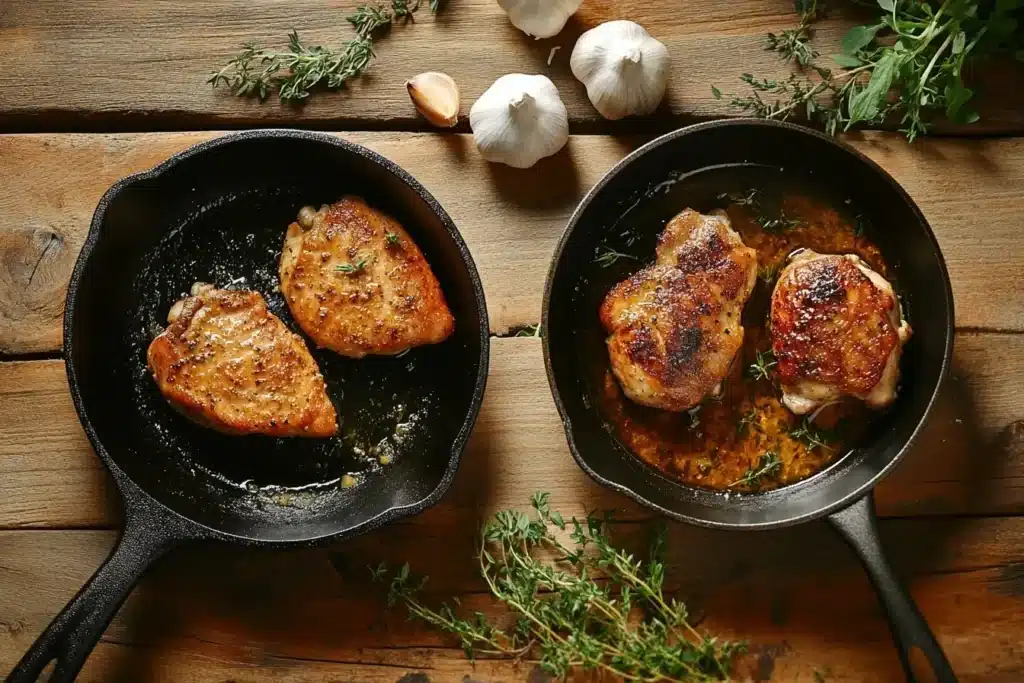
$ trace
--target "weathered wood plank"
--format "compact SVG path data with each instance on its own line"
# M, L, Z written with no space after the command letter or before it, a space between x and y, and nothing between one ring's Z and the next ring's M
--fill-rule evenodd
M448 639L405 620L401 610L384 615L382 588L371 584L365 564L410 562L431 576L429 602L459 594L466 609L499 613L473 570L474 529L461 523L417 528L397 524L335 548L289 552L249 551L223 546L183 549L158 565L129 600L87 666L81 681L165 681L362 680L395 682L407 673L422 672L432 681L526 681L532 666L490 661L470 665ZM706 531L675 524L670 533L669 583L685 597L706 628L751 639L760 674L774 673L773 681L814 680L813 671L825 672L829 681L902 680L886 626L864 577L841 542L821 524L775 532L744 534ZM905 577L963 682L1017 681L1023 675L1020 634L1024 624L1019 548L1024 539L1024 519L949 519L884 521L882 531L898 571ZM100 562L114 540L114 532L62 531L0 532L0 576L5 589L0 596L0 670L8 668ZM626 535L635 540L641 535L631 528Z
M1018 514L1024 512L1024 411L1018 391L1024 379L1024 335L963 334L958 337L955 373L922 439L898 470L877 491L883 515L964 514ZM474 529L478 515L522 503L538 488L549 490L575 513L597 507L626 507L632 516L645 514L621 497L600 488L574 465L549 393L538 340L528 338L494 339L488 391L478 424L454 487L441 506L412 522L422 526L459 521ZM61 361L0 362L0 528L113 526L118 523L119 509L108 481L83 434L68 395Z
M764 50L764 33L792 27L798 22L789 1L742 0L726 4L709 0L670 4L628 0L589 0L558 38L535 42L512 27L493 0L450 0L446 12L435 20L423 9L414 26L400 27L378 45L379 58L365 77L340 94L319 94L301 106L239 99L204 84L210 73L220 68L246 40L284 48L288 31L295 27L309 44L339 45L353 34L344 18L360 1L326 2L315 0L197 0L180 7L158 0L112 3L101 0L6 0L0 14L0 124L44 129L63 126L133 126L137 128L312 123L347 127L420 125L403 86L407 78L426 69L449 72L460 83L464 118L474 100L500 75L512 72L548 73L559 87L574 123L596 124L599 118L567 67L571 50L582 30L611 19L629 18L642 24L667 45L674 63L666 102L658 117L662 126L703 117L729 115L732 109L711 95L711 85L741 92L739 74L751 71L768 77L785 73L785 66ZM1024 96L1010 72L993 77L993 95L982 111L984 128L995 131L1022 130ZM816 29L822 54L833 54L844 31L859 20L857 8L837 5ZM548 55L554 46L561 47L549 68Z
M344 136L383 153L416 175L449 211L467 240L483 278L491 315L491 329L497 332L539 320L542 287L553 248L577 200L637 141L601 136L575 136L566 151L525 173L481 161L468 135L361 133ZM153 166L175 152L214 134L210 133L0 136L0 353L53 352L60 348L60 322L67 281L100 195L118 178ZM974 141L928 140L909 147L897 134L872 133L850 137L850 141L891 171L921 206L936 231L951 270L960 327L1024 331L1024 250L1019 248L1019 228L1024 196L1024 139Z

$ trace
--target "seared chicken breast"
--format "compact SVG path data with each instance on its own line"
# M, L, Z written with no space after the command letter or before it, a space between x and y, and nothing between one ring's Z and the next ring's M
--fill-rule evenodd
M281 287L294 319L316 344L345 356L360 358L370 354L392 355L420 345L440 343L454 332L454 319L447 305L439 283L422 253L399 223L369 206L359 197L347 197L316 212L309 206L301 210L297 221L288 227L279 268Z
M902 347L911 334L910 326L903 318L900 304L889 282L855 255L819 254L811 250L803 250L796 253L780 275L772 295L770 326L773 351L777 361L776 370L783 392L783 403L796 414L804 414L844 396L852 396L865 401L871 408L883 408L894 401Z
M717 395L744 340L741 311L755 284L757 265L756 251L745 246L724 215L704 215L688 209L671 220L659 238L655 262L614 287L601 304L600 320L609 334L607 341L612 371L626 396L636 403L679 413L694 407L710 395Z
M196 282L190 295L173 305L168 317L169 326L149 346L147 356L149 367L160 390L172 406L190 418L208 427L230 434L263 434L273 436L329 437L337 432L336 412L326 393L324 380L304 341L268 310L263 297L257 292L222 290Z

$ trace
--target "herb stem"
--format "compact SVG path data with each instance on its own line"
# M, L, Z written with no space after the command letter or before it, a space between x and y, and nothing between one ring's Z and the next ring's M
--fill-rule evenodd
M946 38L937 50L928 64L921 78L915 95L919 98L923 92L928 82L928 78L935 66L939 57L951 43L954 37L953 33L948 33Z

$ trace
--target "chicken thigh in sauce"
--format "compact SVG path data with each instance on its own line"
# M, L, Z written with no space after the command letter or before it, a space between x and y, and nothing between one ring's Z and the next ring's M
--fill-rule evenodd
M718 394L743 343L742 309L755 284L757 268L757 253L745 245L723 212L707 216L687 208L670 221L658 239L655 263L615 286L604 300L600 310L600 319L609 336L606 341L613 372L627 397L638 404L675 412L691 409L707 397Z
M911 334L910 326L903 318L901 306L890 283L853 254L820 254L806 248L795 254L780 275L772 295L770 321L772 349L777 362L776 370L783 393L782 403L799 416L848 395L862 400L871 408L883 408L893 402L899 377L899 362L903 345Z

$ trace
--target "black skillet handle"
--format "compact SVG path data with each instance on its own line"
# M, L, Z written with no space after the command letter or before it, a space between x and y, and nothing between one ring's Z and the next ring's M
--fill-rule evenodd
M33 683L39 680L44 670L53 661L54 667L47 681L51 683L70 683L74 680L115 614L145 570L162 555L187 537L178 521L152 504L127 502L125 530L111 554L81 590L54 619L8 676L5 683Z
M886 561L879 537L873 495L869 494L847 508L831 515L828 520L853 548L866 569L889 621L891 631L909 683L956 683L957 679L947 658L919 610Z

